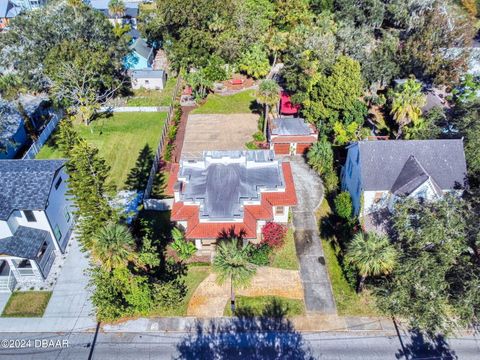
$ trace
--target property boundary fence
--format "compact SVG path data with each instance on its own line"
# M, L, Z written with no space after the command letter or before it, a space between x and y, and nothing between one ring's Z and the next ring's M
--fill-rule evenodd
M39 136L37 140L33 143L23 156L22 159L34 159L53 132L64 115L62 111L58 111L60 112L55 112L47 125Z
M160 139L159 145L158 145L154 160L149 176L146 188L144 194L144 202L143 202L145 210L154 210L158 209L155 204L154 199L150 199L151 192L153 187L154 180L157 173L166 139L169 127L170 127L173 114L174 110L174 104L177 97L180 86L181 86L182 80L181 76L179 76L172 96L170 105L168 111L167 118L163 127Z

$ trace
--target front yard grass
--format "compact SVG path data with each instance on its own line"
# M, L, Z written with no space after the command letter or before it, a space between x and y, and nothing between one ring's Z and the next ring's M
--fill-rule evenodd
M246 90L233 95L225 96L214 94L208 95L206 102L191 112L191 114L225 114L258 112L259 106L255 99L255 94L254 90Z
M52 291L28 291L24 292L16 292L12 293L2 313L2 317L42 317L52 294Z
M133 96L128 98L127 101L126 106L133 107L147 107L170 106L171 100L176 83L177 79L173 77L168 79L163 90L151 90L143 89L133 90Z
M289 228L287 234L285 241L282 247L278 249L273 249L270 265L272 267L291 270L298 270L299 268L298 257L297 259L295 244L294 239L293 230Z
M188 305L193 294L199 285L210 273L210 266L194 265L190 264L188 267L188 271L187 274L179 279L184 281L187 288L187 293L185 297L179 302L175 308L171 309L163 309L153 312L150 316L186 316L187 312Z
M81 136L86 139L88 143L98 148L99 154L111 168L108 183L118 189L133 187L126 184L130 172L138 174L139 165L145 166L140 175L147 178L150 170L149 162L153 161L153 157L156 150L167 114L156 112L152 113L140 112L114 113L111 117L97 119L88 126L81 124L74 124ZM37 159L51 159L62 158L62 154L56 145L54 134L37 156Z
M326 239L322 237L322 244L324 251L327 268L330 279L338 313L341 316L381 316L375 305L375 300L372 294L367 290L363 290L359 295L350 285L345 277L337 256L341 250L334 245L333 239ZM320 225L322 222L322 218L326 217L332 212L327 200L325 198L317 214L318 222Z
M235 312L237 315L260 316L274 316L274 314L280 314L283 316L293 316L305 314L305 307L302 300L273 296L260 296L256 297L236 296L236 303L235 301L236 308ZM232 316L230 305L230 301L228 301L225 307L224 314L226 316Z

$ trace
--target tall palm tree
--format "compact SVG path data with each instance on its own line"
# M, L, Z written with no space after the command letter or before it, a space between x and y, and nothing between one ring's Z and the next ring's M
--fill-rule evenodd
M421 109L426 103L426 97L422 92L422 84L413 78L409 78L406 82L401 85L399 89L392 94L392 103L391 114L399 127L397 138L401 136L403 131L403 127L412 122L417 123L422 113Z
M235 310L235 300L234 287L242 287L247 286L256 272L256 266L249 261L250 244L241 245L238 238L220 240L213 262L213 269L217 275L217 281L220 285L229 280L231 284L231 304L232 314Z
M259 103L264 105L264 128L263 130L265 138L266 136L267 127L268 107L273 106L279 102L280 98L280 88L276 81L271 79L266 79L261 81L256 94L256 98Z
M309 165L320 175L324 175L333 168L333 164L334 156L332 148L331 143L325 139L321 139L310 147L307 153L307 160Z
M347 247L346 260L349 263L354 265L358 270L361 278L358 287L358 291L361 291L366 278L369 276L376 276L388 274L392 271L396 264L397 254L395 249L387 236L378 234L373 232L368 233L357 233Z
M110 0L108 4L108 8L111 13L115 16L115 19L119 19L118 18L123 16L126 10L125 3L122 1L124 0Z
M96 237L92 241L92 257L98 262L105 271L109 271L126 265L130 262L135 262L136 258L134 250L135 243L132 235L126 226L117 224L109 224L100 230Z

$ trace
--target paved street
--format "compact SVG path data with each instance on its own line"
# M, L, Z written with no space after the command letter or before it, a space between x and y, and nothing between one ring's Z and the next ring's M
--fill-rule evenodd
M135 333L107 334L99 333L93 351L92 359L141 359L249 359L253 358L264 359L348 359L356 360L365 359L430 359L478 359L480 352L480 339L472 337L457 338L431 345L418 338L403 337L404 351L397 336L370 335L365 333L354 334L350 333L316 333L302 334L287 332L225 334L221 336L211 331L197 337L191 337L184 333ZM89 359L95 334L82 333L68 334L45 334L31 333L22 335L14 334L2 334L2 339L16 339L31 340L32 347L21 349L0 349L1 359ZM68 347L59 349L51 348L42 348L42 339L44 345L68 340ZM35 348L35 339L39 347Z
M318 312L330 314L336 313L336 309L329 278L325 263L323 259L324 254L319 235L318 228L314 212L323 199L323 186L319 177L305 162L302 157L292 157L291 164L297 196L298 202L297 206L293 210L293 222L295 229L294 235L297 254L299 258L301 275L305 293L306 312Z

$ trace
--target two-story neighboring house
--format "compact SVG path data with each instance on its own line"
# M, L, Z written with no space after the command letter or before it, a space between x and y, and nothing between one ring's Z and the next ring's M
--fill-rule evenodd
M56 257L65 252L73 227L73 204L68 198L68 176L65 171L65 160L0 160L0 291L12 290L16 283L29 282L44 282L48 276Z
M348 151L346 162L342 170L342 189L348 191L351 196L355 214L361 216L368 225L370 217L374 218L380 212L392 212L395 204L399 199L407 197L421 198L427 200L434 200L441 197L448 192L460 192L464 186L466 177L466 163L462 139L453 140L410 140L362 141L354 143L347 147Z
M288 223L289 207L297 203L290 163L275 159L274 151L264 150L255 151L205 151L202 160L183 160L173 173L170 183L174 183L174 201L171 219L185 229L185 235L187 239L194 241L200 256L210 256L214 254L216 242L223 234L232 231L255 243L261 241L261 229L268 222Z

